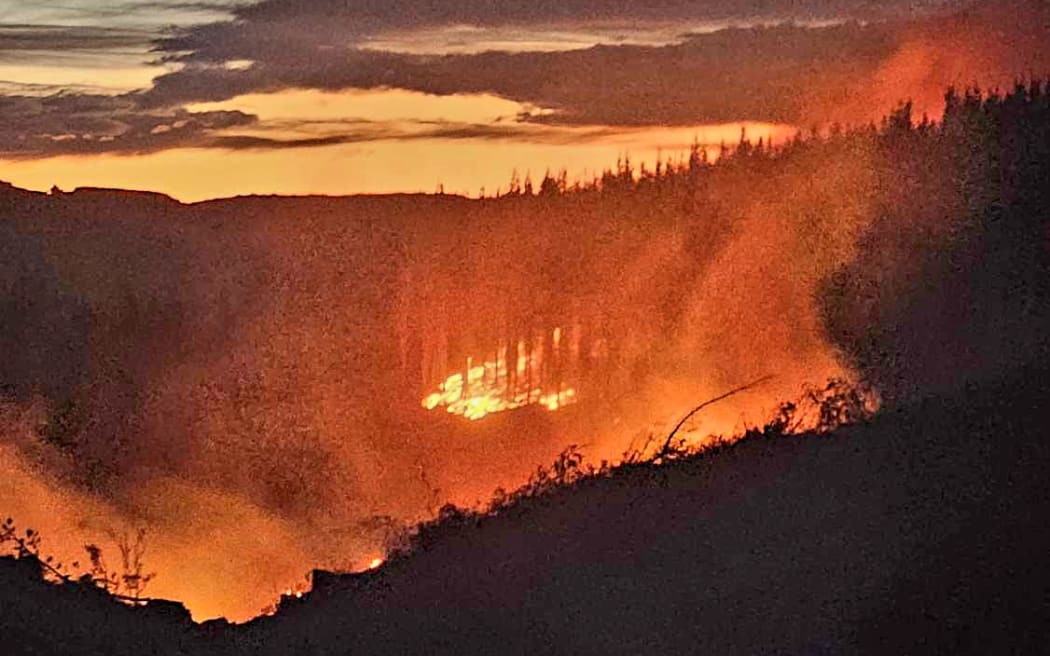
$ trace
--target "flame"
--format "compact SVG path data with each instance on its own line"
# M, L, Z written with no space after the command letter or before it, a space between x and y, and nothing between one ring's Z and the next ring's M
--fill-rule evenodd
M371 560L368 565L367 570L373 570L378 568L384 563L384 559L380 557L376 557Z
M514 356L514 370L509 369L508 346L500 347L495 358L475 365L473 358L467 358L465 370L467 380L464 384L464 372L458 372L447 377L439 386L438 391L430 394L422 400L423 407L429 411L444 407L448 413L476 421L495 413L521 408L530 405L539 405L550 411L555 411L577 402L576 389L559 382L547 386L535 380L534 372L539 371L544 357L542 350L529 352L523 339L517 343ZM562 335L561 328L554 328L552 335L555 354L560 347Z

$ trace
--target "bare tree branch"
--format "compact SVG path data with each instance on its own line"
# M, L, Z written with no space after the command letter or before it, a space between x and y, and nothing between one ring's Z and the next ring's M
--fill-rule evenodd
M742 386L741 386L712 399L706 401L697 406L682 418L670 433L661 449L656 455L654 459L665 457L669 452L674 439L677 434L685 425L690 419L702 410L716 403L753 388L774 378L774 375L767 375Z

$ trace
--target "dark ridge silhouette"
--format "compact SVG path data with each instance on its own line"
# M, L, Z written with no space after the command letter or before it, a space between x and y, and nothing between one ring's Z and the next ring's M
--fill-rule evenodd
M0 198L6 203L44 195L43 193L26 190L16 187L8 182L0 181Z
M222 653L209 646L208 637L216 625L200 626L193 623L187 610L179 602L153 601L138 608L123 604L89 582L74 582L58 585L44 581L39 561L31 557L19 559L0 556L0 643L5 653L14 654L197 654Z

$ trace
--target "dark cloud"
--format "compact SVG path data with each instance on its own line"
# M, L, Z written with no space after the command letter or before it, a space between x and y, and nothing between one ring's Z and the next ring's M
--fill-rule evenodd
M343 121L309 121L287 120L258 123L246 132L217 135L201 143L203 147L237 150L263 150L290 149L349 144L371 143L376 141L455 140L518 140L555 145L580 144L623 133L623 131L611 128L570 128L523 123L498 123L484 124L449 121L376 121L351 119Z
M679 43L662 46L601 46L575 51L424 55L364 50L347 44L353 34L401 21L431 22L460 20L463 9L426 5L417 16L399 2L396 7L412 19L394 17L388 3L301 2L263 3L240 11L238 22L193 29L159 47L185 64L183 69L160 77L142 101L151 106L169 106L195 100L224 100L243 93L302 88L329 90L399 88L436 94L489 93L554 110L529 120L569 124L674 125L743 120L803 123L868 120L912 95L939 97L948 84L992 83L1049 70L1050 11L1044 1L985 2L953 15L868 23L848 23L819 28L790 25L733 29L691 36ZM570 2L529 5L534 20L560 17L633 16L652 11L671 16L701 5L673 0L637 8L635 3ZM734 8L738 16L760 7L770 12L791 6L815 15L868 5L844 2L778 3L704 3L705 11ZM526 19L524 10L484 2L475 21ZM232 59L255 62L248 70L230 70L218 64Z
M215 136L206 143L207 147L235 150L277 150L375 142L379 140L400 141L409 141L421 139L493 139L519 137L524 136L524 129L506 128L483 125L452 125L407 131L396 126L377 123L360 129L338 131L324 136L308 137L290 137L269 136L265 133L253 134Z
M434 94L489 93L556 111L527 118L534 121L586 125L675 125L744 120L796 122L803 118L807 96L823 89L839 89L853 77L864 75L892 54L898 43L897 34L884 25L864 26L851 24L815 29L787 25L771 28L734 29L690 37L682 43L660 47L638 46L600 46L578 51L518 53L492 52L468 55L425 56L351 49L326 57L315 45L306 50L284 47L255 55L255 65L244 71L194 66L158 78L143 100L150 106L170 106L196 100L224 100L247 92L265 92L291 88L344 89L400 88Z
M237 135L215 136L207 143L208 147L232 150L275 150L307 148L355 143L374 140L366 134L358 135L346 134L317 137L284 139L271 137L252 135Z
M536 0L526 3L515 0L459 0L455 2L435 2L431 0L401 0L394 2L374 0L264 0L233 10L238 23L226 26L233 30L263 26L272 31L295 32L307 28L336 34L334 27L343 34L376 33L384 30L449 25L467 25L478 26L511 25L590 24L614 21L674 22L692 20L769 18L798 20L883 17L956 7L967 4L966 0L888 0L877 3L865 0L651 0L644 2L633 0Z
M588 0L545 1L528 5L492 0L469 0L459 3L310 0L267 1L235 10L235 20L186 28L154 44L159 58L180 62L179 68L157 78L150 89L117 97L73 93L34 99L29 93L5 97L0 107L10 119L0 130L0 152L36 157L61 152L134 152L184 146L232 148L289 148L380 139L443 138L569 139L568 133L537 130L543 126L670 126L750 120L808 125L832 121L859 122L877 118L906 96L921 98L920 108L937 106L946 84L1001 83L1017 76L1050 72L1050 11L1042 0L981 3L957 14L813 27L790 24L730 29L688 36L669 45L602 45L582 50L431 55L371 50L358 47L357 38L385 30L457 23L531 25L596 21L783 14L803 18L833 15L858 15L874 4L847 0L698 2L669 0L647 3ZM438 128L359 125L292 135L258 125L256 118L239 112L190 113L188 103L227 100L243 94L299 89L338 90L397 88L439 95L487 93L548 110L520 117L523 122L488 127L453 125ZM76 31L51 33L51 44L66 42L70 48L121 41L119 32ZM955 7L959 2L881 3L883 13L904 7ZM14 29L9 44L32 41ZM251 61L251 66L228 66L232 61ZM251 126L250 133L229 130Z
M255 116L235 111L190 112L184 109L147 109L138 104L134 95L120 97L94 94L58 94L49 96L0 96L0 112L12 117L0 125L0 157L13 159L62 155L109 153L145 153L180 147L191 147L233 150L277 150L386 141L408 141L430 139L481 139L492 140L525 139L538 143L560 144L577 143L600 138L614 132L605 128L575 130L518 122L483 124L443 121L303 120L290 119L261 122Z
M131 48L145 49L154 37L151 32L124 28L109 28L80 26L26 25L0 25L0 58L11 52L32 52L36 53L80 51L108 51Z
M256 118L240 112L191 112L184 109L145 110L130 97L83 94L59 94L48 96L0 96L0 114L6 118L0 125L0 155L9 158L105 152L149 152L173 147L203 145L209 140L213 131L252 124Z
M431 0L400 0L396 2L381 0L265 0L233 10L235 20L190 28L159 42L157 49L172 61L214 63L237 59L265 59L290 49L334 48L340 50L358 45L367 37L390 31L446 26L520 26L524 28L557 25L567 28L608 23L623 24L627 30L642 24L721 20L803 20L864 18L912 15L965 5L967 0L891 0L877 4L866 0L652 0L644 3L633 0L538 0L527 3L511 0L460 0L456 2L435 2Z
M4 12L7 22L37 25L70 26L90 26L110 28L133 27L144 29L176 25L187 25L218 21L232 16L231 9L250 3L245 0L204 0L199 2L172 0L62 0L62 2L36 2L10 3Z

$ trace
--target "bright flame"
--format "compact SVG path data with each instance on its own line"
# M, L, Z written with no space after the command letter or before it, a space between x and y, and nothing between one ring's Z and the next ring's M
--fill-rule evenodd
M370 561L367 569L372 570L376 569L382 565L384 561L384 559L380 557L376 557Z
M448 413L461 416L473 421L479 420L490 414L524 407L530 405L540 405L553 412L578 401L576 390L561 383L543 385L542 367L544 356L542 350L529 352L524 341L519 341L516 347L513 371L508 367L508 346L500 347L495 359L475 365L472 357L468 358L465 369L466 383L463 372L452 374L439 385L439 390L425 397L422 402L424 408L431 411L444 407ZM562 333L561 328L554 328L552 335L553 353L548 359L555 360L561 347Z

